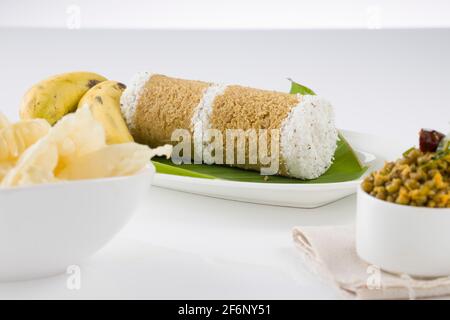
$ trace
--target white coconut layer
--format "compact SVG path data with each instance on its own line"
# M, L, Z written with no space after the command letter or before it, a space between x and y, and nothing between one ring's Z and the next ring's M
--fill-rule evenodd
M213 109L213 104L216 97L223 94L227 86L223 84L213 84L205 89L202 97L197 107L195 108L191 123L193 130L193 134L194 150L196 159L203 159L203 162L209 164L213 164L214 160L211 153L213 147L211 144L211 138L208 134L208 131L211 127L210 119Z
M121 96L120 102L121 110L123 116L130 130L134 129L134 116L136 111L136 107L139 100L140 95L145 85L149 80L151 78L152 74L148 72L140 72L135 74L127 87Z
M332 163L337 144L338 132L335 126L333 110L331 104L324 99L317 96L309 95L304 96L300 96L300 103L293 108L282 124L281 129L280 147L281 155L285 163L287 171L290 176L302 179L314 179L325 173Z

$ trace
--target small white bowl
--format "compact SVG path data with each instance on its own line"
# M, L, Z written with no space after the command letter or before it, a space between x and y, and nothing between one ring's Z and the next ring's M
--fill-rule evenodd
M360 258L389 272L398 273L404 273L412 276L427 277L445 276L450 275L450 208L437 208L415 207L396 204L380 200L366 193L359 186L357 194L356 250Z
M150 166L131 176L74 181L15 188L0 189L0 281L8 281L25 280L53 275L65 272L68 266L78 264L104 246L128 222L139 203L149 189L154 172L154 168Z

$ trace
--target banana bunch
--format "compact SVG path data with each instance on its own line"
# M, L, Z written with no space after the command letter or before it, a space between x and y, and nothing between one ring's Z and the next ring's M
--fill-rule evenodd
M133 139L122 116L120 109L120 97L126 86L116 81L111 81L98 74L89 72L72 72L54 76L41 81L30 88L23 98L20 108L20 115L21 119L28 119L43 118L53 125L67 114L75 111L80 108L90 108L95 119L102 124L104 129L107 143L112 144L123 143L133 141ZM0 118L0 127L2 122Z
M120 82L108 80L100 83L91 88L81 99L78 104L78 108L82 108L86 107L90 108L93 115L96 120L103 124L105 131L107 144L114 144L134 141L123 118L120 107L120 97L126 86Z

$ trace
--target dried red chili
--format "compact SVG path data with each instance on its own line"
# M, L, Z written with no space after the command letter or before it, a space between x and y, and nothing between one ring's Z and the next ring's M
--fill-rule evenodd
M436 152L437 149L440 142L445 136L445 135L435 130L431 130L421 129L420 133L419 134L419 140L420 150L423 152Z

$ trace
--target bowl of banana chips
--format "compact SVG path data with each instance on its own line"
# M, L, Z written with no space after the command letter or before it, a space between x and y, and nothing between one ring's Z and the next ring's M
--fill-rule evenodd
M12 123L1 114L0 119L0 260L0 281L11 281L37 278L64 272L75 265L77 266L112 239L115 234L124 227L142 199L149 190L154 171L150 160L157 150L132 142L108 144L104 128L100 122L96 120L90 108L81 108L76 111L65 115L52 126L46 119L27 119Z

